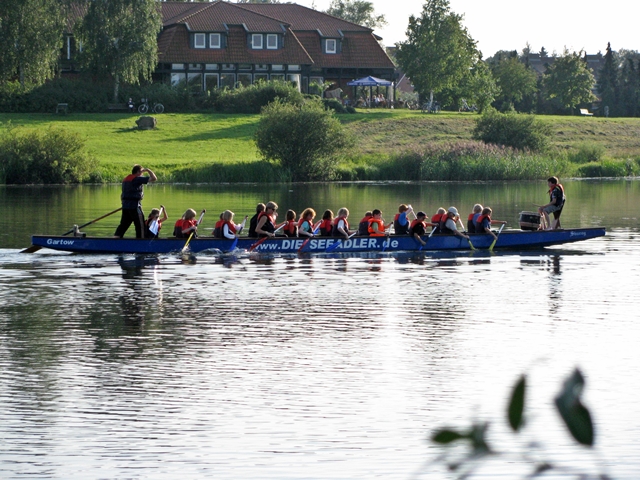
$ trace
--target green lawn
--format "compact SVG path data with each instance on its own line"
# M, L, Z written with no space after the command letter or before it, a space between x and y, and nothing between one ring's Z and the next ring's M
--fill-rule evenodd
M96 156L104 170L121 171L136 162L169 170L177 166L210 164L231 164L257 161L259 157L253 142L253 135L259 119L258 115L195 114L157 114L158 128L153 131L138 131L134 123L139 115L106 114L71 114L64 116L45 114L0 114L0 130L7 128L8 124L35 128L60 127L76 132L86 139L86 148ZM470 140L476 114L458 113L423 114L419 111L374 109L370 111L359 110L357 114L338 116L357 139L356 156L362 159L384 157L401 151L410 146L434 142L443 143ZM578 148L583 145L597 145L603 148L607 157L618 158L640 158L640 118L607 119L594 117L562 116L539 116L540 121L551 124L553 132L552 144L562 149Z

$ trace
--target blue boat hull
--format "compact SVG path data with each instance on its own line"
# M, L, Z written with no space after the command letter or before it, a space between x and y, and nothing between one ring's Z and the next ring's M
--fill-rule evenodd
M328 251L339 252L381 252L416 251L470 250L471 247L466 239L453 235L434 235L422 239L428 243L423 248L414 238L407 236L373 237L354 237L348 240L342 240L330 237L315 237L305 243L305 238L282 238L268 239L256 245L258 239L240 238L235 247L239 249L251 250L262 253L323 253ZM180 252L186 243L184 239L169 238L151 239L120 239L96 237L76 237L33 235L32 245L56 250L79 253L122 253L145 254ZM530 249L575 242L605 236L605 228L599 227L548 231L533 231L505 230L500 235L493 249ZM192 238L188 248L193 253L209 250L229 251L235 241L208 237ZM476 250L489 249L493 239L489 234L471 234L471 242ZM340 242L338 246L333 246L335 242Z

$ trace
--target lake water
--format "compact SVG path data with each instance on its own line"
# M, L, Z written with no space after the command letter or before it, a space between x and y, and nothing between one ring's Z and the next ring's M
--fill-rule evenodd
M640 436L639 372L640 234L638 223L640 180L565 182L568 198L563 226L607 226L607 237L571 245L527 252L421 254L327 255L316 257L200 254L195 258L65 254L42 250L32 255L17 253L29 244L30 233L61 233L118 207L119 187L0 187L0 478L210 478L289 479L454 478L436 458L444 451L427 440L439 426L465 427L474 422L489 421L489 444L500 453L470 478L521 478L537 458L561 467L542 478L575 478L576 472L605 473L616 479L640 479L638 447ZM239 216L251 213L258 201L276 200L281 211L349 207L356 222L367 209L381 208L389 221L402 201L433 214L438 206L456 205L465 215L477 201L493 206L494 216L517 226L518 212L546 202L544 181L531 183L236 186L155 186L146 189L145 209L164 203L173 221L187 208L207 209L205 225L210 227L220 211L230 207ZM596 427L596 451L575 445L553 408L553 398L576 365L587 377L583 400L592 413ZM527 427L517 436L508 431L504 413L510 388L522 372L528 374ZM90 234L111 235L118 221L115 215L85 229Z

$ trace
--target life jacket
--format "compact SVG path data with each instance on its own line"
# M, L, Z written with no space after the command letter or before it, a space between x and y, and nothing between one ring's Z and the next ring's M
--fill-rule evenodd
M138 201L142 200L144 195L143 188L144 183L133 183L134 179L138 178L139 175L135 174L130 174L123 179L122 184L122 189L121 200L126 201Z
M484 220L487 219L489 220L489 226L491 223L491 217L488 215L481 215L483 214L479 215L475 221L475 233L485 233L485 230L482 224L483 224Z
M182 233L182 229L183 219L181 218L176 221L176 222L174 226L173 236L177 238L183 238L184 236Z
M222 228L225 223L225 221L221 219L220 218L215 224L212 234L215 238L223 238L223 235Z
M334 221L332 232L333 236L340 236L344 235L342 233L338 231L338 226L341 219L344 223L344 227L343 227L347 233L349 229L349 225L346 218L342 216L338 216Z
M368 229L369 225L369 220L373 217L366 216L362 218L362 219L359 223L359 225L357 235L365 236L369 235Z
M369 221L368 231L370 236L385 236L385 227L384 222L380 219L371 218ZM377 224L378 228L377 230L374 229L372 225Z
M237 232L235 224L233 222L221 220L222 223L220 229L220 237L218 238L226 238L224 235L224 226L227 225L229 232L235 235ZM214 235L215 233L215 228L214 230Z
M162 226L162 222L158 219L157 223L158 225L158 234L153 234L155 233L151 232L149 228L153 220L146 219L148 220L145 220L145 238L158 238L160 230L161 230Z
M562 185L558 183L553 188L548 191L548 193L550 197L550 202L554 202L553 194L554 190L559 188L562 195L561 196L560 205L556 205L556 206L563 207L565 202L565 196L564 189Z
M191 235L191 233L185 235L182 231L183 230L187 229L194 226L197 226L197 221L194 217L194 219L186 220L187 219L182 220L181 232L183 237L185 237ZM193 232L195 238L196 235L197 237L197 232Z
M468 215L467 225L467 229L468 233L476 233L475 220L477 214L473 213L472 213Z
M435 226L431 227L436 231L433 233L441 233L440 226L443 215L446 219L447 215L446 213L442 214L436 214L431 217L431 223L435 225Z
M397 213L394 218L393 224L394 226L394 230L396 235L404 235L408 233L409 226L409 222L408 222L403 225L400 224L399 219L401 214Z
M283 228L283 232L289 237L297 237L298 235L298 228L297 224L295 220L291 220L293 221L287 221L284 227Z
M298 232L304 231L303 232L313 233L313 224L312 220L307 220L301 217L297 223L297 226ZM305 222L309 225L309 229L308 230L303 228L303 226Z
M412 221L408 230L408 234L410 235L414 235L415 231L415 227L419 225L422 225L422 234L426 233L426 228L427 226L425 222L417 219L416 219Z
M331 219L323 219L320 225L320 232L321 236L330 236L332 235L333 227L333 223Z
M258 222L256 223L260 223L262 217L267 217L266 223L262 226L262 230L269 233L274 233L275 231L275 218L268 214L264 212L261 212L258 217Z
M454 233L452 229L448 228L446 225L447 220L449 219L448 214L443 214L440 219L440 220L437 233L448 234L452 234Z

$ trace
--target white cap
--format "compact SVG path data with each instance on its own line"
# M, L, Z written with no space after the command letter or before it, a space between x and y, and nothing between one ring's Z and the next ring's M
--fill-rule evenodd
M457 211L456 207L451 206L453 207L449 207L448 212L454 214L455 216L459 216L458 209Z

